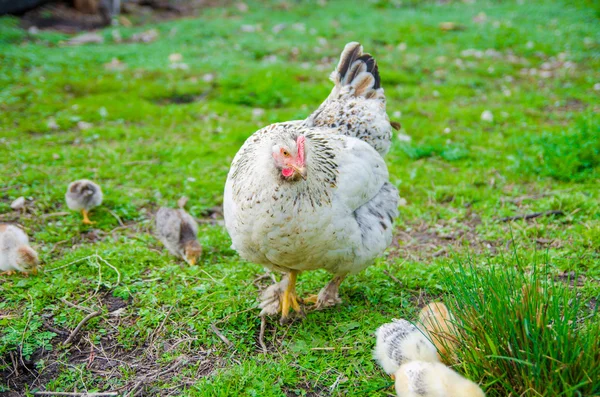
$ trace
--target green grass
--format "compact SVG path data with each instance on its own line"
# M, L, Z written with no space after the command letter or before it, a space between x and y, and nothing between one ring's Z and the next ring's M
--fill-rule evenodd
M103 29L104 45L65 46L66 34L43 32L34 36L18 28L16 18L0 17L0 221L21 223L44 262L44 271L36 277L0 277L0 389L31 393L36 390L130 390L146 377L139 387L150 395L378 395L394 395L389 380L371 359L375 328L393 318L412 318L429 299L459 290L447 283L447 270L458 269L468 255L476 270L494 262L504 271L477 278L467 273L460 279L466 289L499 285L543 268L537 280L557 297L548 321L562 311L567 289L545 281L573 271L586 277L569 293L576 294L581 310L568 310L569 318L583 318L600 294L599 92L593 87L600 82L600 27L597 10L587 2L500 2L483 0L472 4L454 2L378 1L359 7L349 2L249 2L247 13L235 7L206 8L199 18L168 21L161 24ZM269 123L307 117L332 88L327 78L346 42L357 40L377 58L391 118L400 122L410 142L395 139L387 159L392 180L406 201L396 225L397 241L375 265L341 284L342 306L309 314L305 320L284 326L270 320L265 333L268 354L258 346L259 325L257 295L269 282L260 266L242 261L232 249L223 225L206 215L222 204L223 186L232 157L250 134ZM188 210L203 221L199 238L205 253L198 266L189 267L168 254L152 234L153 213L161 205L173 206L181 195L189 196ZM525 396L538 396L538 382L525 367L509 379L489 367L491 362L510 365L474 354L458 368L484 384L489 396L503 396L502 389ZM101 184L106 196L103 206L92 212L95 227L82 226L79 214L67 213L63 195L70 180L92 178ZM300 294L316 293L330 278L325 272L301 274L298 287ZM115 42L111 31L116 28L124 39L150 28L159 30L159 39L150 44ZM543 382L547 395L575 395L573 379L568 377ZM532 342L537 356L547 346L554 359L563 353L548 337L552 333L538 333ZM578 337L567 333L569 346L586 343L599 321L597 316L588 318ZM89 309L103 312L84 326L73 346L61 345ZM560 209L564 215L509 222L499 222L502 217ZM10 210L10 203L19 196L27 197L27 210L23 215ZM489 335L496 346L504 332L518 338L518 323ZM171 53L181 53L188 70L169 67ZM465 29L444 33L438 25L451 20ZM503 317L497 310L508 295L500 295L487 322ZM468 307L472 294L456 294L456 307ZM210 329L213 323L234 345L229 347ZM126 67L122 71L106 67L115 57ZM495 259L509 257L515 249L521 264ZM547 296L545 292L530 297L534 306ZM484 110L492 111L493 122L480 119Z
M568 284L578 284L577 274L565 278L565 283L552 282L552 275L546 266L534 266L524 270L517 256L484 269L475 269L472 264L463 264L446 279L447 295L445 300L451 312L456 314L456 320L460 333L457 360L461 372L486 384L489 394L515 396L524 394L568 396L592 396L600 393L600 326L597 307L588 307L585 300Z
M519 157L524 159L523 171L529 172L563 181L584 181L590 179L597 179L600 161L600 124L597 120L588 121L584 119L570 131L557 134L545 133L538 137L530 138L529 142L523 142L525 147L533 148L534 153L528 155L523 153Z

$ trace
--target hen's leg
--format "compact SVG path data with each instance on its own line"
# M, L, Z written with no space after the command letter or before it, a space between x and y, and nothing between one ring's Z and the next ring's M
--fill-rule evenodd
M298 273L297 271L293 271L286 275L285 275L281 281L270 286L261 294L260 299L261 316L272 315L282 312L282 322L285 322L289 316L290 308L302 314L302 310L298 302L298 298L296 294L295 285Z
M342 302L339 296L339 287L343 280L345 279L346 275L337 275L320 291L318 295L312 295L304 299L304 302L309 303L315 304L315 309L320 309L336 305Z
M297 299L298 299L296 292L295 286L297 278L298 272L299 271L293 270L289 273L289 279L287 287L284 292L281 301L282 314L281 321L282 323L286 322L289 316L290 308L297 312L301 313L301 309Z
M83 223L89 225L97 223L92 221L91 221L88 216L89 213L86 209L82 210L83 218Z
M7 271L1 272L0 271L0 275L4 275L9 276L16 274L16 271L12 270Z

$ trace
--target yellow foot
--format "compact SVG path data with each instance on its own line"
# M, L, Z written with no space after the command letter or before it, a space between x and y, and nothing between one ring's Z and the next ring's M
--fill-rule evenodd
M89 225L95 224L96 222L91 221L88 216L89 212L86 210L82 210L83 218L83 223Z
M303 302L306 303L314 304L314 309L318 310L337 305L343 301L339 297L338 291L341 283L345 277L345 275L337 275L322 289L318 295L311 295L304 299L303 298Z
M8 271L5 271L0 273L0 275L12 276L12 275L16 274L16 271L12 270Z
M390 376L393 382L394 381L395 381L396 376L394 375L396 374L391 374Z
M287 287L284 292L280 299L280 304L282 315L280 322L283 324L289 322L290 308L299 313L303 314L302 310L298 302L298 297L296 293L295 287L298 271L292 271L289 275L289 279Z
M305 298L302 298L303 303L308 304L316 304L318 300L318 295L316 294L312 294Z

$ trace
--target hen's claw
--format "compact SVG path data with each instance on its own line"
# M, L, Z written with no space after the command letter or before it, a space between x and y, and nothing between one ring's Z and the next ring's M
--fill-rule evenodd
M316 304L318 300L318 295L316 294L312 294L307 297L301 299L304 304Z
M341 276L336 276L320 291L318 295L311 295L303 300L306 304L307 303L315 304L314 309L318 310L333 306L342 303L342 301L339 296L339 287L341 283L345 277L345 275L339 275Z
M260 302L259 306L262 310L259 316L275 315L281 311L281 303L284 291L287 287L288 280L285 278L281 280L281 281L270 286L261 293L260 298Z
M303 311L299 303L299 298L296 293L295 287L298 271L293 271L279 282L270 286L261 294L260 299L261 316L272 315L276 314L280 312L282 314L280 322L283 324L288 322L290 318L290 311L293 310L301 315L304 315Z
M297 278L298 272L296 271L291 271L289 274L288 283L286 288L281 299L281 308L282 316L280 320L280 324L284 324L288 322L289 318L290 309L292 309L298 313L303 314L302 310L298 302L298 297L296 293L295 286Z

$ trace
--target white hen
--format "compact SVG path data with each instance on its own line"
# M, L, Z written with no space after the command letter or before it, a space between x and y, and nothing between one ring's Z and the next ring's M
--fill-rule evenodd
M375 60L368 54L363 54L360 43L348 43L331 78L336 85L326 100L307 120L273 124L258 131L248 138L233 160L224 191L224 214L226 227L232 239L233 247L245 259L288 274L280 284L270 287L273 297L263 296L263 315L282 311L282 321L288 317L290 308L300 311L295 290L296 275L301 271L324 269L334 274L333 280L312 300L320 308L339 303L338 287L346 275L359 272L371 264L391 244L393 221L397 215L398 191L388 180L388 170L382 157L390 149L391 127L385 108L385 99Z

